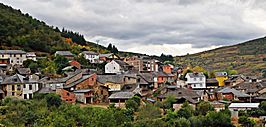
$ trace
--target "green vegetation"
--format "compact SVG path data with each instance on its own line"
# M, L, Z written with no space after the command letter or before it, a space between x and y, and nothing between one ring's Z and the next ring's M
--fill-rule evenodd
M80 126L107 127L177 127L197 127L204 126L208 127L217 126L217 127L228 126L226 127L232 126L230 122L230 115L225 111L218 112L214 112L210 110L207 111L208 108L197 108L197 110L203 110L207 115L198 115L194 109L187 102L183 104L182 108L180 110L174 111L172 109L168 109L165 113L160 108L148 103L142 105L139 97L134 97L130 99L138 104L140 104L137 111L132 111L132 108L121 109L119 108L115 108L114 105L110 105L107 109L96 107L82 106L82 107L78 104L69 104L61 101L60 97L55 94L35 94L33 100L23 100L15 98L6 98L0 102L0 124L6 126L34 126L38 127L53 126L59 127ZM202 107L206 107L206 102L201 102ZM246 122L245 118L243 121Z
M266 37L262 38L260 38L236 45L223 47L195 54L188 55L175 57L176 64L179 64L185 66L194 66L192 67L199 66L204 68L208 71L219 70L230 70L232 71L228 73L234 74L238 73L240 74L249 75L253 75L262 76L263 74L263 70L266 70L266 61L265 63L266 55Z

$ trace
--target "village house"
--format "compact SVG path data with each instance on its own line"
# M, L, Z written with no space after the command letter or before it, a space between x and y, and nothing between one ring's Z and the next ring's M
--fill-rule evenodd
M56 56L60 55L63 56L69 60L73 60L74 58L74 54L73 54L69 51L56 51L55 53L55 57Z
M73 91L75 95L77 101L85 104L90 103L91 105L94 101L93 97L94 99L94 93L93 89L79 89L81 90L77 90Z
M160 95L158 95L157 100L161 101L165 100L168 96L172 96L175 97L176 101L176 103L172 106L176 109L177 109L181 108L182 104L186 101L187 101L192 105L194 106L200 101L201 97L200 95L199 95L194 91L190 89L184 88L178 88L175 86L166 86Z
M228 74L225 72L216 72L215 75L215 77L218 82L218 86L221 87L225 86L225 82L228 78Z
M174 76L173 74L169 74L164 72L158 71L160 72L156 72L153 74L157 76L153 79L155 80L154 87L156 89L161 87L167 84L170 85L174 83Z
M76 69L81 69L81 65L78 61L74 60L73 60L69 62L70 63L68 64Z
M86 59L91 63L98 63L99 61L99 54L95 52L91 51L84 51L80 54L82 54L85 59Z
M133 66L133 70L139 71L143 71L144 69L143 60L137 56L133 56L131 57L126 57L124 60L124 62L128 63L129 65Z
M18 74L25 76L29 76L31 73L31 72L30 68L17 68L16 71Z
M119 56L113 53L109 53L107 54L99 54L99 61L100 63L107 62L111 62L113 60L118 60L121 58Z
M186 77L185 78L187 79L186 83L188 86L188 88L197 89L206 89L206 79L205 75L201 72L197 73L187 73Z
M143 59L142 57L144 67L143 71L156 72L158 72L159 71L160 61L156 60L157 59L152 59L148 57L144 57Z
M128 71L133 67L131 66L125 62L120 60L112 60L112 61L106 64L105 67L105 73L120 74Z
M36 52L27 52L26 54L26 58L30 60L37 61L37 57L35 53Z
M236 90L233 88L226 87L224 88L223 88L219 90L216 92L217 100L224 100L233 101L233 100L237 101L246 102L251 101L251 96L243 92L241 92L237 90Z
M27 60L26 56L26 52L25 52L21 50L0 50L0 59L2 64L11 64L12 66L17 65L22 65L23 63L23 61ZM6 61L9 60L8 62Z
M136 95L135 93L131 92L118 92L111 94L109 97L109 103L114 103L115 105L115 107L125 107L125 102L129 99Z
M29 99L33 98L33 93L39 90L40 86L39 87L38 81L32 80L21 75L17 74L11 76L9 76L5 78L1 84L6 97L10 96L17 97L23 99Z
M124 75L120 74L118 75L97 75L97 84L107 87L109 92L116 92L121 91L123 86L124 86Z

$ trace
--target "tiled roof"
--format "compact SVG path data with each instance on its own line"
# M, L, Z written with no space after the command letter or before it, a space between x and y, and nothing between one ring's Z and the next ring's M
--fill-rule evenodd
M73 91L75 93L84 93L89 92L94 90L92 89L82 89Z
M82 76L82 78L69 84L63 87L65 88L69 88L74 86L78 84L91 77L93 74L89 75L86 75Z
M0 54L26 54L26 52L21 50L0 50Z
M200 98L200 95L199 95L195 92L189 89L183 88L177 88L174 90L169 90L165 93L158 96L158 98L166 98L168 96L173 96L177 99L181 99L183 98L191 102L192 103L197 103L197 100L194 99Z
M24 83L24 80L23 80L25 77L19 74L17 74L7 77L3 80L2 84L11 84L20 83Z
M205 77L205 75L201 72L197 73L187 73L187 75L191 78L201 77Z
M27 75L31 73L31 72L30 68L17 68L18 73L23 75Z
M91 51L83 51L82 54L93 55L97 55L98 53Z
M132 98L135 94L132 92L118 92L111 94L109 97L109 99L128 99Z
M226 87L218 91L218 93L233 93L235 96L240 97L249 97L251 96L247 94L234 89L235 88L232 88Z
M120 74L116 75L97 75L97 81L101 83L111 82L114 83L123 83L124 81L124 75Z
M65 56L75 56L69 51L56 51L56 53L54 54Z

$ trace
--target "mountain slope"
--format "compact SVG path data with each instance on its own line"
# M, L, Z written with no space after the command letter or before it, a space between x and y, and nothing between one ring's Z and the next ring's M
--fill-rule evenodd
M261 76L263 70L266 70L266 37L263 37L239 44L236 45L223 47L199 53L189 55L181 56L177 56L175 59L176 63L185 66L189 65L194 66L201 66L210 71L217 70L237 70L239 74L240 73L247 75L254 75Z

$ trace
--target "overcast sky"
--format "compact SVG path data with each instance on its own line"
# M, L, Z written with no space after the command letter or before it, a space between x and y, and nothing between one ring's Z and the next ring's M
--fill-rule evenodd
M176 55L180 55L198 52L214 48L225 45L230 45L235 44L252 39L265 36L266 28L266 0L0 0L0 2L20 10L24 13L28 13L36 18L46 22L49 25L57 26L79 32L85 36L87 40L94 41L100 39L100 44L106 46L110 43L115 44L119 50L159 55L162 53Z

